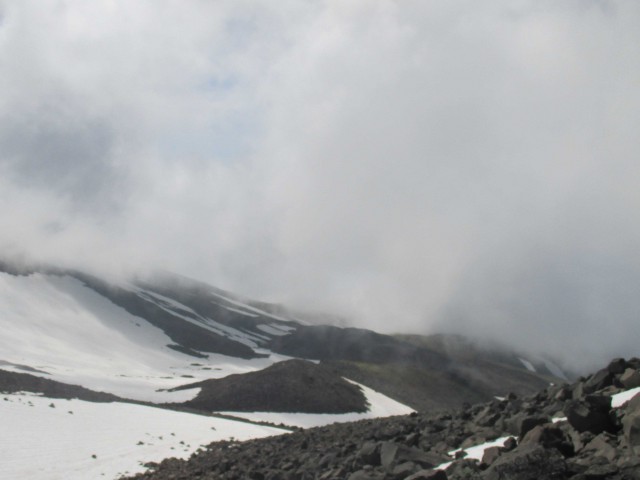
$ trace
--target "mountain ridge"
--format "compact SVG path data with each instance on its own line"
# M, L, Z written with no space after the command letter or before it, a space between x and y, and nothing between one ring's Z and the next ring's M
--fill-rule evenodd
M367 329L326 325L311 325L258 308L260 303L241 298L201 282L164 272L157 281L147 278L115 283L82 272L48 267L8 267L6 263L0 263L0 271L8 275L21 275L21 284L12 286L12 280L5 278L5 284L16 292L20 289L31 289L35 299L44 292L54 300L58 293L74 300L69 309L89 308L89 312L102 329L113 329L138 342L131 350L150 348L138 330L152 329L159 342L153 348L153 356L160 349L191 357L194 361L221 356L249 362L239 373L257 370L287 358L298 358L319 361L344 376L369 386L414 408L440 408L488 399L507 392L530 393L555 378L551 372L534 369L531 362L515 351L476 348L470 340L457 346L444 348L438 337L384 335ZM193 369L181 355L183 375L194 375ZM197 379L206 380L206 370L197 370ZM33 368L28 358L13 358ZM158 386L167 392L179 385ZM121 397L123 392L109 391ZM71 352L78 345L68 345ZM122 321L128 322L124 331ZM168 361L172 355L164 354ZM447 391L457 392L446 396ZM66 325L62 329L74 328Z

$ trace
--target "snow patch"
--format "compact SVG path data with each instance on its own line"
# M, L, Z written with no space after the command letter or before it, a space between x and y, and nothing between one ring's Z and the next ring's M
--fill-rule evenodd
M137 295L154 304L168 313L175 317L192 324L208 330L218 335L223 336L252 348L258 348L256 341L260 341L257 337L220 323L207 317L202 316L190 308L173 300L153 292L140 290ZM188 316L178 311L182 311L191 314Z
M474 459L481 461L484 454L484 451L488 448L496 446L503 446L504 442L511 437L501 437L494 440L478 445L470 447L466 449L458 449L448 452L449 455L453 457L459 452L463 451L466 452L466 456L463 458ZM443 470L449 467L453 462L447 462L437 466L433 470Z
M264 332L274 336L285 336L291 334L291 329L287 330L280 328L280 325L276 324L261 324L256 327L257 328Z
M540 359L551 374L566 381L569 380L563 370L556 364L550 360L546 358L542 358Z
M276 320L287 322L291 322L291 320L268 312L264 310L254 307L248 304L232 298L216 293L212 292L212 294L221 299L231 304L242 308L258 315L272 318Z
M640 394L640 387L638 387L616 394L612 395L612 408L619 408L634 397L635 395Z
M253 313L242 310L235 308L223 305L223 307L232 312L254 318L259 317L258 313Z
M530 371L535 373L536 371L536 370L532 363L527 360L520 357L519 356L519 361L523 364L526 369Z

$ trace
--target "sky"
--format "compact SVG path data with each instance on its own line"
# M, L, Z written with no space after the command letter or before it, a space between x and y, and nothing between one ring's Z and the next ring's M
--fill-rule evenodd
M42 261L116 275L154 268L171 270L255 298L345 315L355 324L386 332L456 332L497 338L515 346L555 354L572 363L601 362L612 356L640 356L640 161L640 3L634 0L437 1L405 0L219 0L0 0L0 250L4 256Z

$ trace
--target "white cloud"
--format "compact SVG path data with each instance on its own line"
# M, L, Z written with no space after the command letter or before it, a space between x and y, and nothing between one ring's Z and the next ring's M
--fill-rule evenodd
M637 247L640 228L632 215L640 207L638 149L640 60L637 27L640 8L636 2L395 2L388 0L289 2L112 1L6 2L0 5L0 110L2 245L59 261L104 266L162 266L249 294L346 312L379 329L467 329L500 336L525 346L531 343L558 352L570 340L596 357L633 354L638 302L628 287L640 281ZM619 336L602 326L604 317L616 323Z

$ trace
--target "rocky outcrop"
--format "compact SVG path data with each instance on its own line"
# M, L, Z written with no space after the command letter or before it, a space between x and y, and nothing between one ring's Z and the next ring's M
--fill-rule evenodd
M606 368L570 385L553 385L531 397L510 395L503 399L438 414L421 414L341 424L295 432L291 434L241 443L221 442L212 444L186 461L170 459L154 466L150 472L133 477L140 479L193 479L323 480L336 479L359 480L475 479L484 480L640 480L640 394L619 408L611 408L610 396L624 389L622 377L629 378L629 370L640 373L640 359L617 360ZM468 458L459 449L500 438L509 437L504 443L486 450L481 461Z
M24 373L11 372L0 369L0 393L30 392L42 394L48 398L77 399L94 402L105 402L122 401L123 399L111 394L90 390L80 386L68 384Z

